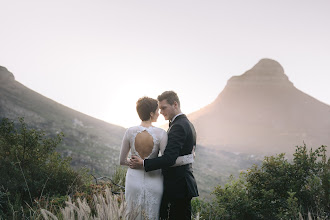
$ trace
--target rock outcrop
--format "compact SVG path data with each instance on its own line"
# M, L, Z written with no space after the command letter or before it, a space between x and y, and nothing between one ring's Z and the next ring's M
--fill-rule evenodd
M15 78L13 74L7 70L7 68L0 66L0 83L3 82L7 81L11 81L15 80Z

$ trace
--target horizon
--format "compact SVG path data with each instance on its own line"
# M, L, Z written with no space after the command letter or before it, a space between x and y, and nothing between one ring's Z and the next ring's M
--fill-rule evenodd
M31 89L59 103L88 115L125 128L138 124L140 121L135 110L135 103L142 95L155 98L165 90L174 90L179 94L183 113L188 114L196 111L213 102L223 89L230 77L240 75L253 67L260 59L267 58L275 60L281 64L286 74L297 89L330 106L330 89L328 85L330 81L330 45L328 41L330 37L330 1L311 2L307 1L272 1L264 2L255 0L247 2L241 1L230 2L220 1L177 1L160 2L146 1L110 2L68 1L46 2L37 0L32 2L22 2L18 4L11 2L1 3L3 10L0 16L0 24L5 31L0 38L0 64L14 74L16 80ZM161 114L157 126L167 123Z

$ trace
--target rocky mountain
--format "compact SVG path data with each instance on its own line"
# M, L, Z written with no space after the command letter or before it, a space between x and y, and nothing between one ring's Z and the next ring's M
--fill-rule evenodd
M330 146L330 106L325 104L295 88L292 82L290 82L281 65L276 61L269 59L262 59L251 69L239 76L234 76L228 80L226 87L211 104L193 113L188 116L195 125L198 135L198 142L203 145L231 152L240 152L252 154L273 154L282 152L293 153L296 146L305 143L309 147L317 148L322 145Z
M4 117L15 120L19 117L24 117L25 122L29 125L39 129L45 130L47 134L54 135L60 132L64 132L63 144L57 149L65 156L73 157L72 164L77 167L85 166L96 172L103 173L108 173L114 166L118 164L118 159L121 142L125 129L122 127L110 124L100 120L81 113L62 105L31 90L15 80L14 75L5 68L0 66L0 118Z

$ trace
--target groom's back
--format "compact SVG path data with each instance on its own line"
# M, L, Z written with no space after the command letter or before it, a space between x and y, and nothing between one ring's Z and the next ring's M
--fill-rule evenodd
M186 165L174 167L163 168L165 192L163 193L167 193L169 198L175 198L194 197L198 196L197 184L193 174L192 164L186 164ZM178 141L181 143L180 156L191 154L196 143L196 132L194 127L192 123L188 119L185 115L179 115L172 124L173 128L170 129L168 134L170 138L174 138L170 141L177 142L176 138L179 137L176 133L176 130L183 129L185 135L184 142Z

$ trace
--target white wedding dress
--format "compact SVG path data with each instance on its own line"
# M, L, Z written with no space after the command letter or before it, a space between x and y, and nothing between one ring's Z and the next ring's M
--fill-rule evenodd
M148 172L145 172L144 169L132 169L128 168L126 176L125 187L125 197L127 204L128 213L137 213L137 217L134 219L147 219L151 220L159 218L159 211L163 190L163 177L160 169ZM159 153L163 154L167 143L167 134L165 130L155 127L133 126L135 127L128 128L124 136L122 143L120 157L120 165L127 165L129 152L133 155L137 155L143 159L150 159L158 157ZM153 145L151 152L147 157L141 157L135 146L136 138L138 134L143 132L147 132L152 137ZM192 163L194 159L192 154L179 157L178 158L174 166L178 166L190 163Z

